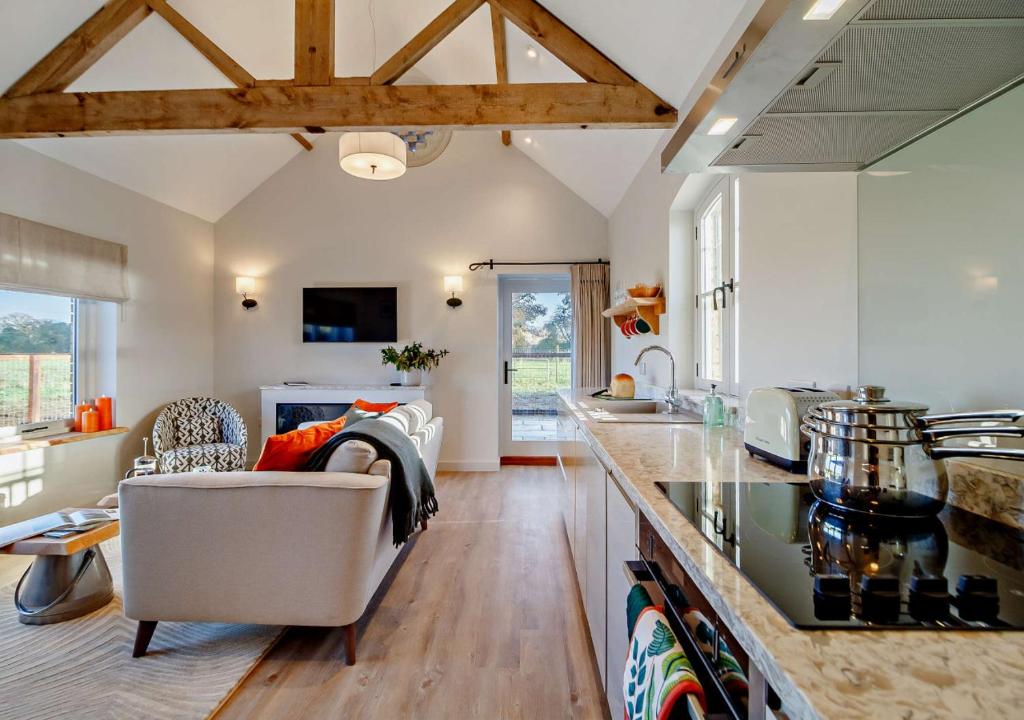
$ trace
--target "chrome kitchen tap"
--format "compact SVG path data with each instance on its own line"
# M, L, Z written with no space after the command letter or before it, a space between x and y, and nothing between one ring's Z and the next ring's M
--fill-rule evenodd
M684 408L680 398L676 383L676 378L674 357L670 351L664 347L659 345L651 345L641 350L636 359L633 365L638 366L643 358L648 352L656 350L661 352L668 356L670 361L671 373L671 386L666 395L665 400L669 406L668 413L672 414L684 412Z

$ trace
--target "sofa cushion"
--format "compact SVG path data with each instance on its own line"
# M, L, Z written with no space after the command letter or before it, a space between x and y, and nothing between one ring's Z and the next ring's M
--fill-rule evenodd
M371 412L385 413L389 412L398 406L398 402L393 401L391 402L375 403L363 400L364 399L356 399L352 406L364 411Z
M432 406L426 400L416 400L408 404L395 408L380 418L398 425L405 433L411 436L416 434L420 430L432 419Z
M324 469L325 472L342 472L364 474L368 472L370 468L378 458L378 454L375 448L364 441L353 439L340 444L331 455Z
M268 437L265 443L260 456L254 468L257 471L296 471L301 469L312 453L346 425L346 418L343 417L330 422L317 424L310 427Z

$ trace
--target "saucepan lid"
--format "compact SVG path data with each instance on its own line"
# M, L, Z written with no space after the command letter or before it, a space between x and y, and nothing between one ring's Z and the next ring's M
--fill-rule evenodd
M868 426L882 426L892 428L911 428L916 426L915 417L926 412L929 406L918 403L888 400L885 396L885 388L880 386L866 385L858 387L857 394L853 400L841 400L822 403L812 408L812 414L823 420L835 423L851 423Z

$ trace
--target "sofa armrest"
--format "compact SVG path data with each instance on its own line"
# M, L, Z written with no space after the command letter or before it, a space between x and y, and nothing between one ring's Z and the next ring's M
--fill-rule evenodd
M124 613L131 619L337 626L353 623L362 613L373 591L370 585L381 526L386 521L387 477L336 473L232 472L155 475L129 479L120 483L121 540L124 574Z

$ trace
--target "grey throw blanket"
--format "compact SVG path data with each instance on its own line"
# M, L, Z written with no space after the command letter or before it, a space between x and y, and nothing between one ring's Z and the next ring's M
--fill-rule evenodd
M415 445L410 437L392 424L376 419L365 419L350 429L345 429L333 436L312 454L302 470L309 471L324 471L331 456L337 447L349 440L361 440L373 446L381 459L389 460L391 464L390 502L393 524L393 538L396 547L406 542L421 521L426 520L439 510L432 481Z

